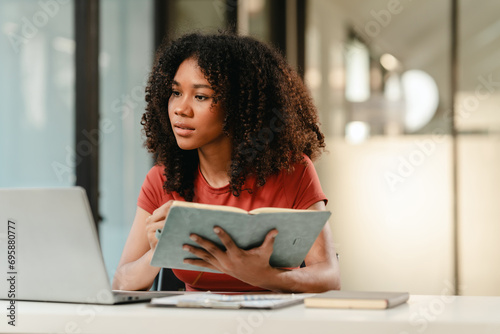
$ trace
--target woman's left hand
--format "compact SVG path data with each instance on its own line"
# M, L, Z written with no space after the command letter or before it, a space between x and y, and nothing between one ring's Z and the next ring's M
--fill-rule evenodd
M273 247L275 238L278 233L276 229L271 230L266 236L261 246L246 250L239 248L228 234L221 227L215 227L214 231L217 235L226 249L225 251L221 249L214 243L195 234L190 235L190 238L202 247L198 248L190 245L184 245L183 249L190 252L200 259L185 259L184 262L189 264L207 268L214 269L232 276L249 284L258 286L264 280L266 273L277 270L269 265L269 260L273 251Z

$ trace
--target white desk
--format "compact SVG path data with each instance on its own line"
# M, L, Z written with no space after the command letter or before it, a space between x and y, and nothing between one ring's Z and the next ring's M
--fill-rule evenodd
M304 333L308 334L327 333L381 333L385 334L442 333L500 333L500 297L411 296L408 303L389 310L354 310L312 309L299 305L277 310L232 310L186 309L148 307L146 303L110 306L54 303L16 302L17 312L16 327L8 326L6 314L7 301L0 301L1 314L0 333L7 333L139 333L144 334L167 333L179 334L183 333L220 334Z

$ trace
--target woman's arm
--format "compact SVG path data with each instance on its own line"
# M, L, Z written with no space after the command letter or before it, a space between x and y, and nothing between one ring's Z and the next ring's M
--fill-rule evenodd
M327 223L309 251L305 259L306 267L292 270L273 268L269 265L269 259L272 253L274 241L277 231L273 230L268 233L262 245L251 250L245 251L237 247L229 236L221 229L215 230L227 250L223 251L211 242L194 235L194 240L203 248L197 248L190 246L184 247L202 260L186 260L187 263L215 269L235 277L247 283L274 291L289 292L319 292L336 289L340 289L340 277L339 266L331 237L330 227ZM307 208L313 210L326 210L324 202L320 201Z
M171 204L171 200L156 210L151 214L138 206L133 224L127 240L117 269L115 273L112 285L113 289L120 290L148 290L152 285L154 280L160 269L159 267L154 267L149 264L158 240L156 239L155 234L156 230L163 228L166 216Z
M319 292L340 289L340 274L339 265L334 247L329 223L327 222L305 258L306 267L294 270L282 272L277 275L274 280L269 280L269 288L272 290L296 292ZM324 202L320 200L307 209L314 210L326 210Z

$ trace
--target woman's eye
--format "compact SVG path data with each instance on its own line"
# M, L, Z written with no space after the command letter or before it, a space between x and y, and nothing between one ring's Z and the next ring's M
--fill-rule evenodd
M208 99L208 97L199 95L196 95L195 98L199 101L206 101L204 100Z
M177 97L181 95L180 92L176 91L172 91L172 96Z

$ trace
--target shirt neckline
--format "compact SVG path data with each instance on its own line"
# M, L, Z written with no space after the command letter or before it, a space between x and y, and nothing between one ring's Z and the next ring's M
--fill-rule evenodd
M199 182L202 182L202 184L210 193L219 194L228 193L230 189L229 188L229 183L224 186L217 188L211 186L207 181L202 173L199 164L198 167L198 176Z

